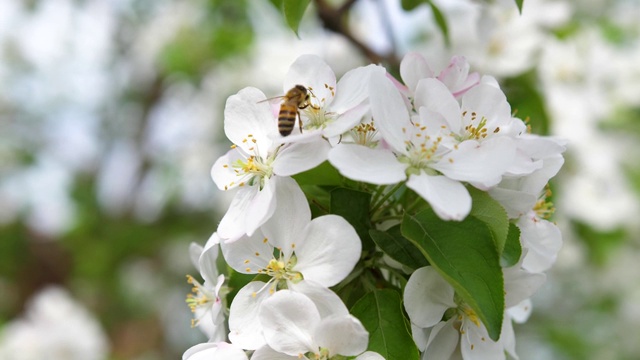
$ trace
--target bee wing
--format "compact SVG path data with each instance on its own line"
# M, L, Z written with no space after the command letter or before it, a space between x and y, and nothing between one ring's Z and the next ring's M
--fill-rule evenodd
M268 98L257 102L260 103L269 101L270 102L274 102L274 100L281 100L285 98L285 96L284 95L275 97Z

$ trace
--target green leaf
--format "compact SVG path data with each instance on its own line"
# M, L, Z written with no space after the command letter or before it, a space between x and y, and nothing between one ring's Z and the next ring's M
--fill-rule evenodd
M269 2L273 4L279 11L282 11L284 0L269 0Z
M375 247L375 246L369 234L369 230L371 226L369 215L369 210L371 198L371 194L355 190L344 188L337 188L331 191L331 213L342 216L346 220L354 227L362 242L363 249L367 250Z
M512 78L504 79L501 83L501 87L505 93L512 109L517 112L516 116L524 120L531 118L529 123L533 133L544 135L549 133L550 125L550 120L546 111L545 102L540 90L535 72L531 71Z
M310 170L294 175L293 178L297 181L299 185L341 185L343 178L335 167L333 167L327 160L321 164Z
M420 357L419 352L410 334L406 318L404 317L400 295L396 291L387 289L376 290L367 294L358 301L351 309L351 313L360 320L369 333L369 343L368 350L377 352L388 360L418 360Z
M431 265L453 286L457 293L476 313L485 325L492 340L499 340L504 312L504 281L498 253L493 238L492 233L485 223L472 216L460 222L449 222L441 220L432 210L425 210L415 215L405 215L401 226L402 234L416 245L428 260Z
M470 188L469 191L472 197L473 204L470 215L484 222L490 229L494 237L494 241L499 255L503 251L509 230L509 220L506 211L499 202L494 199L486 192L474 188Z
M296 35L298 35L298 31L299 25L307 7L309 6L310 0L284 0L283 5L283 10L285 18L289 27L293 30Z
M429 1L425 0L402 0L401 3L403 9L407 11L413 10L414 9L418 6L424 3L426 3Z
M377 230L370 230L369 233L374 242L381 248L383 252L393 259L406 266L414 270L429 264L425 257L421 254L414 244L402 236L399 225L391 228L385 232Z
M445 42L448 46L450 44L450 40L447 22L443 14L437 6L431 1L429 1L429 4L431 8L434 18L438 27L439 27L443 34L445 41Z
M522 11L524 0L515 0L515 2L518 8L520 14L522 14Z
M505 243L500 260L500 264L504 267L510 267L514 265L519 261L522 254L522 245L520 242L520 228L513 223L509 223L509 234Z

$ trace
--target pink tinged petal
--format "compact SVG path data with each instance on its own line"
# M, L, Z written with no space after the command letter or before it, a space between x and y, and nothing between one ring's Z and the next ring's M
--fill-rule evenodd
M530 299L526 299L518 304L507 309L506 311L510 318L517 323L522 323L526 322L531 314L532 310L532 303Z
M370 108L369 103L363 103L352 108L345 112L336 119L327 123L323 131L324 135L329 138L338 136L350 130L359 124L364 116L369 112Z
M262 230L269 242L270 246L281 249L285 254L290 255L293 250L293 245L296 241L300 240L300 236L311 220L311 212L305 196L296 181L291 178L281 178L276 189L276 195L278 199L278 205L270 220L263 225Z
M542 272L548 270L555 262L558 254L562 246L562 234L556 225L546 220L540 219L524 215L518 222L518 226L521 231L521 238L523 247L527 249L522 265L526 269L531 272Z
M267 345L265 345L254 352L250 360L300 360L299 356L292 356L281 353L276 351L272 349Z
M459 343L460 339L460 335L457 329L454 328L453 323L455 319L454 317L446 322L441 322L435 325L431 332L423 358L424 359L450 359Z
M369 338L369 334L360 321L352 315L334 315L322 319L321 323L317 326L314 332L314 340L319 347L328 349L330 355L334 356L338 355L349 356L355 356L362 353L367 349Z
M462 101L462 111L475 112L478 116L487 118L487 128L492 129L496 126L508 125L511 121L511 109L504 94L501 90L489 85L481 84L474 87L464 94Z
M235 296L229 310L229 340L235 345L241 348L249 350L254 350L266 344L263 334L263 329L258 317L259 312L261 305L270 295L269 289L265 288L265 282L255 281L244 286Z
M460 133L462 127L461 110L459 104L450 91L443 83L436 79L423 79L418 84L415 93L415 100L414 104L416 109L423 107L431 111L439 114L445 118L451 130L456 133Z
M431 176L424 174L419 175L412 175L407 182L407 186L415 191L430 204L437 215L444 220L463 220L469 213L471 209L472 201L467 189L459 182L451 179L445 176Z
M327 141L318 136L314 141L308 142L299 142L289 144L282 148L278 154L272 165L274 174L281 176L290 176L312 169L327 160L328 154L331 147Z
M263 327L264 331L264 336L269 346L279 352L294 356L306 353L310 351L317 352L318 348L312 337L312 333L316 327L320 324L321 318L313 302L308 298L302 294L286 290L280 290L263 302L259 315L259 320Z
M266 268L269 262L273 257L273 246L264 241L265 236L258 230L254 235L241 237L235 241L231 242L225 242L221 244L222 253L228 265L238 272L248 274L257 274L259 270Z
M326 63L323 59L315 55L306 54L298 57L290 67L288 72L285 76L283 91L286 93L288 90L299 84L311 89L316 99L311 101L316 105L320 105L317 101L324 102L325 106L330 104L333 100L336 86L336 80L334 72Z
M330 108L330 111L341 114L355 107L363 102L369 95L369 84L370 78L373 73L384 75L386 72L384 68L376 65L368 65L368 66L356 68L345 73L337 84L336 96Z
M356 360L385 360L385 358L379 354L375 352L371 351L367 351L359 355L354 359Z
M408 315L412 323L422 328L426 328L431 327L439 323L447 309L457 307L454 301L454 289L430 266L416 269L407 282L404 292L404 305Z
M412 126L410 119L409 112L401 95L391 81L385 76L374 74L371 77L370 96L371 112L377 128L382 136L391 147L398 153L406 153L406 142L407 138L403 129L408 129Z
M488 188L496 185L500 182L505 171L513 164L516 150L514 140L504 137L498 137L480 142L473 140L467 140L459 144L458 147L447 154L439 161L431 166L448 177L455 180L472 182L476 187L483 188Z
M250 148L258 148L260 157L265 158L273 143L271 138L277 131L277 119L274 115L268 102L264 101L266 97L259 89L248 87L239 92L235 95L230 96L227 100L224 112L224 130L229 140L248 153L254 153ZM251 140L254 139L255 143Z
M247 180L238 175L244 175L238 173L232 168L232 164L236 163L239 160L246 163L246 157L242 155L239 149L230 149L227 153L216 160L211 170L211 176L217 187L221 190L228 190L239 186L241 182L245 181Z
M546 280L546 275L542 273L531 273L525 270L521 269L519 265L516 265L509 268L503 269L504 277L505 299L505 307L509 308L516 305L524 300L529 298L543 285Z
M328 157L331 164L338 169L341 174L350 179L380 185L394 184L406 180L405 170L408 168L408 164L400 163L392 152L382 149L372 149L364 146L351 144L345 144L337 146L330 150Z
M309 223L302 238L295 247L296 254L298 261L294 269L302 273L304 279L311 280L328 287L335 285L344 279L353 269L361 254L361 241L354 229L344 218L336 215L325 215L314 219Z
M469 74L470 65L463 56L453 56L449 65L449 66L438 75L438 79L444 83L450 90L455 97L459 97L472 87L480 83L480 75L476 73Z
M185 360L248 360L247 356L243 350L233 345L222 342L210 342L206 343L198 344L188 349L183 355L182 359Z
M340 298L332 291L326 287L310 280L304 280L297 283L289 283L288 286L289 290L303 294L313 301L318 311L322 318L332 315L348 315L348 310Z
M460 347L463 359L496 360L501 360L505 359L504 348L500 341L496 342L491 340L483 324L477 325L466 317L463 320L463 325L465 332L461 334L461 342Z
M403 58L400 65L400 71L401 77L404 82L411 91L415 91L418 81L425 78L431 78L435 76L424 57L418 53L414 52L409 52Z

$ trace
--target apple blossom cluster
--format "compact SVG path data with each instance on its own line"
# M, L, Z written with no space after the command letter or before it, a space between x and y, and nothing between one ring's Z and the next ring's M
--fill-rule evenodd
M400 63L400 79L395 79L383 66L369 65L350 70L338 82L332 70L321 58L311 55L300 56L291 66L284 80L283 93L300 84L308 90L308 104L296 103L301 130L296 124L292 134L284 137L278 133L280 107L290 99L269 98L257 88L247 87L227 99L223 131L234 145L212 165L211 177L221 190L236 192L228 209L206 246L191 245L191 256L204 281L188 277L194 292L186 299L194 314L194 323L210 340L187 350L182 359L450 359L517 358L512 323L526 321L531 311L530 296L545 282L545 273L553 264L562 242L558 228L549 219L553 211L547 183L562 167L565 145L561 140L531 134L525 122L513 116L512 111L495 78L472 73L464 57L454 57L445 69L435 72L421 55L409 52Z

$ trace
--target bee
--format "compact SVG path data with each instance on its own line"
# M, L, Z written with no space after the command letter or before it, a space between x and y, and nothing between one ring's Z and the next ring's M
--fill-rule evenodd
M302 85L296 85L288 91L284 96L277 97L282 99L278 117L278 127L279 133L283 136L287 136L291 134L295 125L296 120L298 120L301 133L302 131L302 122L300 118L299 110L304 109L310 106L316 108L311 104L310 99L312 94L311 90Z

